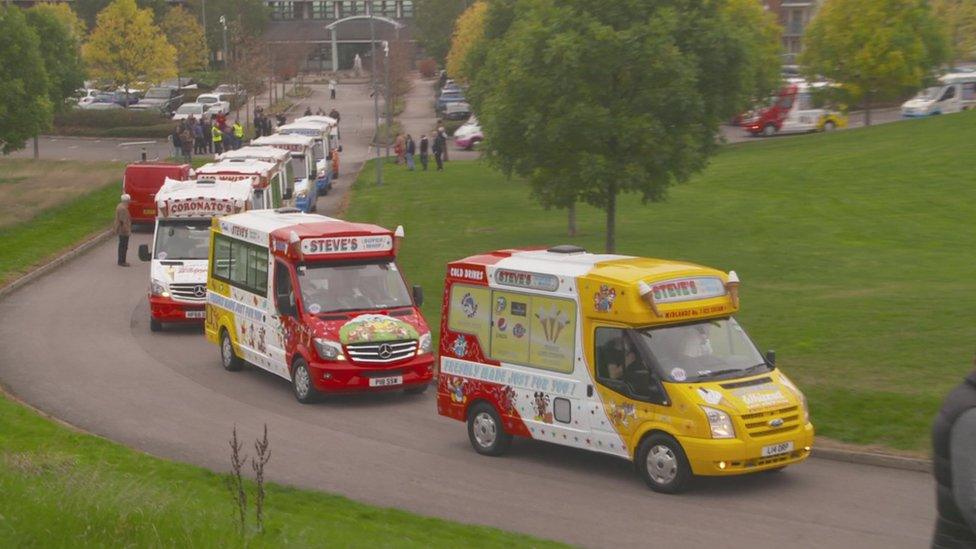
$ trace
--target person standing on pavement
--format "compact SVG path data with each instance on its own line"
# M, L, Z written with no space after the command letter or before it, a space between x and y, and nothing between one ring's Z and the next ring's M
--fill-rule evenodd
M211 126L211 135L213 150L214 154L220 154L224 151L222 149L223 133L220 128L216 123Z
M399 132L395 139L394 146L394 150L396 157L396 164L400 165L404 163L405 147L405 138L403 134Z
M181 128L182 123L178 123L174 125L173 132L170 134L169 139L173 149L173 154L171 155L175 158L179 158L181 154L182 149L180 140Z
M335 101L336 97L336 89L337 83L335 79L330 79L329 83L330 99Z
M437 166L437 171L443 171L443 155L446 148L446 139L443 134L439 130L435 135L434 141L432 146L432 150Z
M236 120L232 127L235 143L235 149L239 149L243 142L245 134L243 126Z
M339 131L340 113L334 106L329 112L328 116L336 120L336 132L337 139L341 139L340 129Z
M420 141L419 152L420 160L422 167L423 171L428 171L428 163L429 155L428 157L429 143L428 137L426 134L422 134Z
M331 157L333 180L337 179L339 176L340 156L340 152L338 147L332 149Z
M118 237L118 246L117 265L125 267L130 267L126 260L129 238L131 234L131 216L129 210L129 206L131 199L129 194L122 194L120 198L120 202L117 206L115 214L114 231Z
M406 137L405 148L405 158L408 171L414 171L415 167L414 161L414 157L416 150L416 145L411 135L407 133Z
M181 150L183 158L186 163L190 163L192 160L192 150L194 142L194 139L191 127L187 124L180 135L181 145Z
M203 122L201 121L193 124L192 126L194 143L194 154L201 155L206 152L205 149L203 127Z
M209 154L213 154L212 131L212 125L210 117L205 114L202 123L203 143L204 147L203 152Z
M934 475L937 483L937 517L931 547L940 549L976 547L976 368L946 398L934 423L932 431Z
M442 151L443 157L443 161L446 162L448 161L448 147L446 146L448 135L442 121L438 120L438 127L437 131L440 136L442 136L445 144Z

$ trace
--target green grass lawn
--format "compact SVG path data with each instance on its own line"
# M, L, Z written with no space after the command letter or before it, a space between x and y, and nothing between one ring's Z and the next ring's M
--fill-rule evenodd
M688 260L723 269L735 269L742 280L742 309L739 316L761 349L777 349L780 366L807 392L818 433L845 441L917 450L928 447L928 427L944 394L969 370L976 341L976 223L976 178L972 166L976 112L798 138L778 138L725 147L703 174L671 190L668 201L645 206L633 195L621 198L618 253ZM391 164L380 189L372 185L373 169L363 169L346 218L407 228L401 262L408 277L428 290L424 312L431 326L438 326L445 263L473 253L508 247L575 243L597 252L603 247L603 212L582 206L578 214L581 237L566 238L565 211L545 211L531 200L525 182L508 181L479 162L448 162L444 172L408 172Z
M105 440L61 427L0 396L0 547L64 547L77 546L124 547L447 547L548 547L556 544L502 531L418 516L403 511L367 506L338 496L269 484L265 509L265 533L255 531L252 503L246 538L237 533L236 508L222 476L204 469L150 457ZM267 470L286 466L275 461L272 436L272 458ZM253 502L253 485L249 487L249 500ZM252 476L248 463L245 476ZM245 440L245 450L252 446Z

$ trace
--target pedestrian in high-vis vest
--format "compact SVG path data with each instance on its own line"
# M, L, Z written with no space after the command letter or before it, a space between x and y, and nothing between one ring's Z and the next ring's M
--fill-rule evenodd
M243 127L239 122L235 122L232 127L233 129L233 134L235 138L235 142L234 147L235 149L239 148L243 142L245 133Z
M223 134L218 125L213 123L211 129L213 148L215 154L220 154L223 152L222 148Z

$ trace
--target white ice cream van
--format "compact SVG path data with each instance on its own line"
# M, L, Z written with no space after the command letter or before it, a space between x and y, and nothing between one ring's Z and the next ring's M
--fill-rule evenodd
M914 97L902 104L902 116L910 118L954 113L973 108L976 103L976 73L952 73L941 76L939 85L926 88L922 90Z

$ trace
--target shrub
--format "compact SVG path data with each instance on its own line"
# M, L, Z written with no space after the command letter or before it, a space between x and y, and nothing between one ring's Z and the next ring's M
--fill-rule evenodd
M435 60L431 58L427 58L422 60L418 62L418 69L423 78L434 78L437 74L437 64Z
M102 110L94 110L72 109L55 115L54 122L55 128L70 126L77 127L109 128L118 127L150 126L159 124L167 119L157 112L140 111L124 109Z

